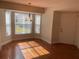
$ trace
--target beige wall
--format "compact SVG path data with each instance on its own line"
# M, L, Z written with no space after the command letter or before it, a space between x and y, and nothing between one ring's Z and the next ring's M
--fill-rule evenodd
M48 42L51 42L51 38L52 34L51 35L53 24L52 26L53 23L54 11L68 11L72 12L75 11L79 11L78 4L77 6L67 5L69 4L64 5L60 4L61 5L55 5L52 7L48 7L44 14L42 16L42 26L41 33L42 31L41 35L42 39ZM54 42L56 42L55 39Z
M71 44L75 44L76 36L76 12L67 11L63 11L61 12L60 10L59 12L55 12L55 15L53 21L54 19L53 28L53 42L56 43L62 43Z
M60 22L61 24L60 19L61 13L57 11L54 12L53 20L52 29L53 27L52 32L52 43L58 43L59 41L59 36L60 26Z
M63 6L63 5L59 7L54 7L52 8L52 7L48 7L44 14L42 15L42 27L41 27L41 37L44 40L50 43L52 42L52 28L53 28L53 21L55 17L54 15L55 15L54 13L54 11L78 11L78 8L72 7L71 9L69 6ZM55 39L58 39L53 36L53 39L54 41L53 41L54 43L57 42L57 40L55 41ZM57 18L59 18L59 16L56 15ZM54 30L54 29L53 29ZM55 38L55 39L54 38Z
M1 31L0 29L1 39L1 45L3 45L11 41L11 39L12 41L11 36L6 36L6 32L5 21L5 10L4 9L0 9L0 20L1 24L0 22Z
M2 10L0 8L0 50L1 48L1 12Z
M61 16L59 17L61 17L60 22L61 20L60 26L60 30L63 30L59 32L59 42L61 43L74 44L75 36L76 32L75 34L76 27L75 29L76 22L75 24L76 20L76 13L74 12L61 12Z
M76 18L77 16L76 23L76 36L75 45L77 45L79 49L79 13L77 13Z
M73 44L77 46L79 46L79 38L78 33L79 35L79 31L78 27L79 29L79 24L75 23L79 21L76 21L77 17L78 18L77 12L73 11L66 11L65 13L61 13L57 12L58 13L54 12L55 11L51 8L47 8L46 12L44 12L46 13L42 15L42 24L41 33L41 37L43 40L49 42L47 43L51 43L52 42L52 38L53 38L53 43L62 43ZM63 26L64 30L68 30L67 31L69 30L69 32L66 32L62 33L63 30L62 29ZM57 32L58 31L61 33L59 37L58 35L60 34L58 33ZM52 34L52 29L54 32L54 34ZM55 21L57 24L54 24ZM66 28L68 28L68 29L64 29ZM58 27L53 27L56 26ZM57 33L57 37L56 34L56 33ZM64 33L64 37L63 35ZM62 34L62 38L61 36ZM64 27L65 25L65 28Z
M53 17L55 18L52 20L54 20L53 23L53 42L56 43L63 43L76 45L79 49L79 12L69 12L71 11L67 12L68 11L64 12L59 12L61 13L57 12L55 14L57 15ZM59 20L60 20L60 21L59 22Z
M47 43L51 43L51 39L52 37L51 36L52 32L52 28L53 18L53 14L54 14L52 10L53 9L48 8L48 10L47 8L45 12L42 16L42 20L41 29L41 37L43 40L49 42Z

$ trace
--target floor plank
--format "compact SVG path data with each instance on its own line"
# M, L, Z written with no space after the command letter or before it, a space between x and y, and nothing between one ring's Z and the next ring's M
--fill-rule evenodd
M3 47L0 53L0 59L79 59L79 51L75 46L64 44L55 44L51 45L39 39L32 39L30 40L16 41L10 43L4 46Z

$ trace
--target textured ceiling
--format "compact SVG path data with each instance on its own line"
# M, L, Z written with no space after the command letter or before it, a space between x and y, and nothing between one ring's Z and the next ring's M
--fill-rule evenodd
M74 7L79 5L79 0L2 0L5 1L15 2L18 3L24 4L28 5L26 4L31 3L31 5L41 7L57 7L62 6L60 7L65 6L70 6Z

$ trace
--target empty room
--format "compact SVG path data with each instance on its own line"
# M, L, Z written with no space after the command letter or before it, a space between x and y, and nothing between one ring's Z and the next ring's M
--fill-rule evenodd
M0 0L0 59L79 59L79 1L77 0Z

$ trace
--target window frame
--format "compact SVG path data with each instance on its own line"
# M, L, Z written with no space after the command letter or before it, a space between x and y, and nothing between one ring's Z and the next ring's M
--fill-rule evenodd
M12 27L11 29L12 23L11 25L12 20L11 22L12 17L11 14L12 14L10 10L5 10L5 26L6 36L11 36L12 32ZM10 33L11 34L7 35L7 29L6 18L6 13L9 12L10 14L10 26L9 24L10 28Z
M17 27L15 26L16 24L15 25L15 20L16 18L15 13L24 14L30 14L27 12L14 12L14 27ZM13 29L15 30L14 33L16 35L28 35L32 34L32 26L31 29L31 33L27 33L21 34L23 33L19 34L16 34L16 30L15 29L17 28ZM33 25L33 20L32 23Z
M38 13L34 15L34 34L36 35L40 35L41 33L42 21L42 14ZM35 15L40 15L41 19L40 17L40 33L35 33Z

